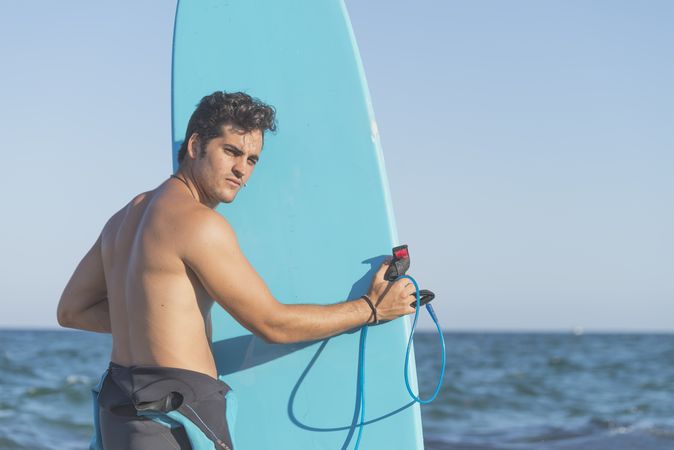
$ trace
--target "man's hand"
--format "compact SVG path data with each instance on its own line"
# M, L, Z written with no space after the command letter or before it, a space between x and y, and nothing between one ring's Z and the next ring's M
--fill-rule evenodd
M389 321L404 315L410 314L415 312L415 308L409 305L412 303L411 297L415 295L415 288L409 279L405 278L399 279L393 282L387 281L384 276L392 260L390 257L384 261L372 280L368 295L373 302L377 310L377 316L379 321Z
M107 299L107 291L101 255L101 239L100 236L79 264L65 288L60 300L57 311L57 319L59 324L64 327L107 333L111 332L109 305Z

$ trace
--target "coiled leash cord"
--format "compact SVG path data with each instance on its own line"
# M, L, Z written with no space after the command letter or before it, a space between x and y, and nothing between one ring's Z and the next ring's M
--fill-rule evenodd
M423 305L418 284L414 278L408 275L401 274L395 279L405 278L409 279L413 284L415 288L416 305L414 317L406 351L404 370L405 385L409 394L414 401L423 404L431 403L437 396L440 390L444 376L446 364L445 346L444 337L436 315L430 303L425 304L426 309L431 317L436 326L441 346L441 352L442 358L440 376L434 392L428 399L422 399L413 393L409 380L409 360L413 339L415 332L421 306ZM354 450L359 448L360 441L365 420L364 369L364 358L368 326L365 326L362 330L360 342L361 350L359 358L359 368L360 412L359 430ZM433 293L427 292L434 297Z
M421 404L427 404L432 402L437 396L440 390L444 376L446 364L445 343L443 334L437 317L430 303L426 303L425 307L436 326L441 347L441 369L439 379L434 392L428 399L421 399L414 394L409 383L409 358L420 309L421 303L420 291L417 283L415 279L407 274L399 278L406 278L410 280L415 287L416 303L415 313L406 352L404 370L405 382L407 390L413 400Z

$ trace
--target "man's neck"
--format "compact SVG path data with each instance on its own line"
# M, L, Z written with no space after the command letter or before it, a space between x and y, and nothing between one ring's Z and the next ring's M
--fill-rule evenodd
M181 181L189 191L192 197L198 202L211 209L213 209L217 206L218 202L209 198L196 181L189 168L180 168L173 177Z

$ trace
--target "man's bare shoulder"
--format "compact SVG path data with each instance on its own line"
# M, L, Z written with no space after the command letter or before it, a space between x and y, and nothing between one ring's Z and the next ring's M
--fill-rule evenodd
M181 218L182 226L189 236L190 242L194 244L201 243L224 244L236 239L235 233L233 228L226 218L214 210L199 204L198 206L190 208Z
M118 226L129 213L132 208L144 205L153 192L154 191L148 191L136 195L128 202L111 216L107 221L103 227L102 234L109 232L117 228Z
M233 228L225 218L216 211L183 195L174 195L165 192L159 194L152 202L152 222L159 222L158 226L162 229L162 234L170 234L180 254L184 256L188 253L193 254L205 246L228 246L237 243Z

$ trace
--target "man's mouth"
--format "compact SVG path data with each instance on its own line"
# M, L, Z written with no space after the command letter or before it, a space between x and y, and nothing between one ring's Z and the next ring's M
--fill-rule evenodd
M241 183L237 180L227 178L229 179L226 179L229 184L234 186L239 187L241 186Z

